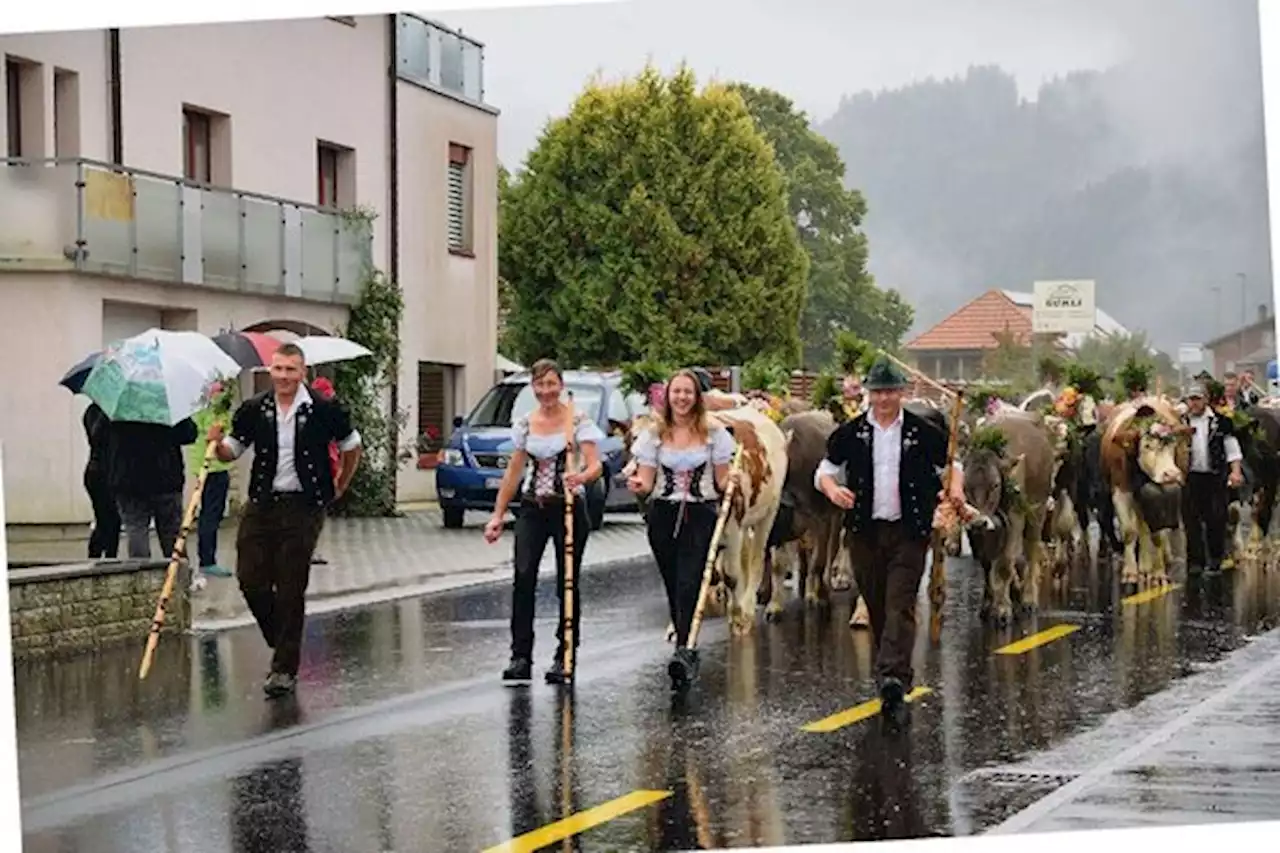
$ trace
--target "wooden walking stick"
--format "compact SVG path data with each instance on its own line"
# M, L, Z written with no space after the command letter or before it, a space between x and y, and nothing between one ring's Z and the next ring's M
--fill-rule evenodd
M705 564L699 595L685 647L692 650L695 646L704 611L709 595L719 543L724 531L736 486L736 474L740 467L742 447L739 443L735 450L730 469L731 477L721 502L716 523Z
M192 496L188 502L182 524L171 555L166 576L150 629L139 672L139 680L144 680L148 675L167 611L167 607L174 588L178 567L186 555L186 539L190 534L201 504L203 488L208 474L211 461L215 458L216 442L209 441Z
M934 531L932 566L929 589L931 608L931 639L935 644L940 640L942 613L946 598L946 570L945 531ZM946 463L943 480L944 495L949 495L955 473L954 464L958 443L959 426L963 411L963 396L957 393L954 398L949 429Z
M563 648L562 668L567 681L572 681L574 669L574 636L575 626L573 612L575 590L574 549L574 492L566 485L564 490L565 500L564 531L564 558L563 605L564 613L562 626ZM573 409L573 393L569 391L570 418L566 431L566 454L565 469L566 475L576 470L575 450L576 414Z

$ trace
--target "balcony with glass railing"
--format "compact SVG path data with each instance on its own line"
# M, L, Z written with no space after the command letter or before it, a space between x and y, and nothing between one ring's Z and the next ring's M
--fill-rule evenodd
M63 270L264 295L287 296L334 303L353 303L372 255L372 232L367 220L343 212L248 192L204 186L179 178L83 159L47 160L0 160L0 271Z
M447 94L477 106L485 107L483 72L484 48L481 43L449 28L409 13L397 14L397 41L396 48L397 74L401 78Z

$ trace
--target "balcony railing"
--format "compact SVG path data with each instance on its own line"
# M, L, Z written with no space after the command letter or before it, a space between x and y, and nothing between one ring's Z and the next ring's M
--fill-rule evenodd
M459 33L411 14L402 13L398 15L396 55L398 75L405 79L456 95L475 104L484 104L483 67L483 45Z
M289 296L329 302L354 303L373 246L368 222L335 211L247 192L202 186L183 179L87 160L0 160L0 271L18 269L68 270L171 283L182 283L255 294Z

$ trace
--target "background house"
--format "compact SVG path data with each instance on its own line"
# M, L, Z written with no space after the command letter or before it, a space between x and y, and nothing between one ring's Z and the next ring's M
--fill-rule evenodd
M1242 371L1251 368L1259 378L1265 377L1267 365L1277 357L1275 334L1275 319L1270 314L1266 304L1258 306L1255 322L1222 335L1205 343L1203 347L1208 365L1216 377L1228 370Z
M384 15L0 36L3 71L0 167L0 337L24 359L23 369L7 371L0 427L6 443L6 494L11 524L84 523L92 514L80 480L87 452L80 420L86 401L56 385L66 368L110 341L153 327L214 333L230 328L303 333L341 333L357 297L366 258L401 283L405 304L396 403L409 413L407 444L428 421L447 431L453 412L467 409L490 386L496 355L496 110L483 100L481 45L414 15ZM432 473L410 469L399 478L402 500L432 496ZM375 213L371 236L360 237L342 214L352 207Z
M992 288L980 295L907 343L905 349L913 366L935 379L950 381L971 381L981 378L983 361L998 345L998 336L1006 333L1019 343L1025 344L1031 342L1033 294ZM1096 310L1095 334L1124 334L1128 331L1113 318L1101 310ZM1061 336L1060 343L1064 348L1076 348L1088 335L1082 334Z

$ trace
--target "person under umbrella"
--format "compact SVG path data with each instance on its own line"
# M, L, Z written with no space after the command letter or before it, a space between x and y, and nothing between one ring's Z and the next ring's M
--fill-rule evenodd
M296 690L312 556L324 524L326 508L345 493L360 462L362 441L342 403L313 396L304 384L306 366L302 349L287 342L274 351L270 367L272 389L242 403L233 417L229 434L217 423L207 434L220 461L231 462L252 446L255 451L250 477L249 496L237 535L237 572L241 591L273 655L270 673L262 687L270 699L291 694ZM328 444L338 441L342 465L336 483L328 465Z
M84 412L82 420L89 448L89 457L84 470L83 483L93 509L94 521L88 545L88 559L116 559L118 554L122 523L118 505L111 490L108 463L108 434L110 422L100 406L91 402Z
M224 516L229 492L231 464L216 459L210 461L201 496L201 502L197 525L199 574L193 577L193 584L198 588L203 586L204 576L231 577L231 572L217 562L217 549L219 529ZM214 406L209 406L192 416L200 435L207 435L216 420ZM188 452L188 461L192 472L199 471L204 461L207 446L201 442L192 444ZM222 392L222 383L214 383L209 396L214 397Z

